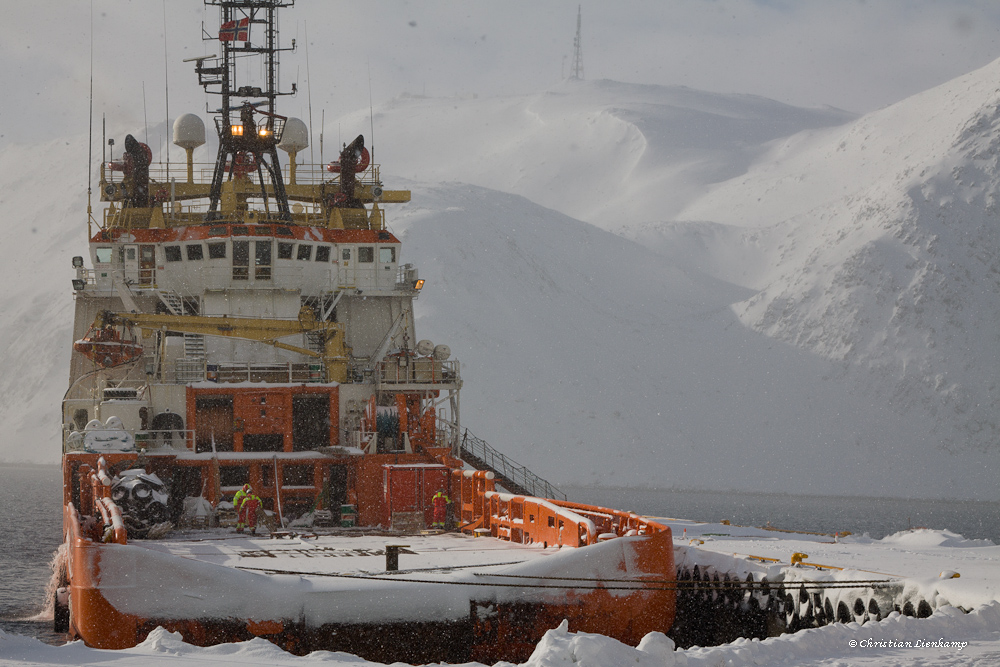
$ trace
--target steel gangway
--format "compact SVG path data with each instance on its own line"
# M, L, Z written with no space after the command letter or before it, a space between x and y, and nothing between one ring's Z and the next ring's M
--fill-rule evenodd
M552 485L529 470L524 466L504 455L465 428L461 443L460 452L461 459L475 468L493 472L499 485L515 494L566 501L567 496Z

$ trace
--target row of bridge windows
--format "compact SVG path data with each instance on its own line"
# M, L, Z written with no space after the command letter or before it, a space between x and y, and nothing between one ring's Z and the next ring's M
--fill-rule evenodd
M181 261L184 256L191 262L205 259L205 246L198 244L189 244L183 247L176 245L164 246L165 259L169 262ZM300 243L296 249L294 243L278 242L277 259L295 259L305 261L313 260L313 245ZM223 242L208 242L207 247L207 259L225 259L227 255L227 244ZM330 262L332 254L331 246L315 246L315 262ZM272 250L271 241L254 241L255 251L258 257L265 256L269 258ZM250 241L233 241L233 258L249 254ZM359 250L359 262L372 262L374 257L374 248L362 246ZM395 248L381 248L380 256L388 257L387 262L394 261ZM342 258L349 261L350 249L344 249L346 256Z
M232 257L233 279L240 280L248 279L250 274L251 243L252 242L254 274L255 279L270 279L270 268L272 264L273 243L269 240L245 241L233 241L232 242ZM207 259L226 259L228 250L226 242L209 242L205 244L197 243L164 246L164 255L167 262L178 262L185 258L189 261L199 261L206 258L205 246L207 246ZM333 247L326 245L313 246L312 244L284 242L278 241L277 246L277 259L323 262L336 261ZM358 246L357 251L357 263L362 264L374 264L376 247L370 246ZM396 247L379 247L378 252L378 261L383 264L390 264L396 262ZM354 248L344 247L340 249L340 261L345 268L350 266Z

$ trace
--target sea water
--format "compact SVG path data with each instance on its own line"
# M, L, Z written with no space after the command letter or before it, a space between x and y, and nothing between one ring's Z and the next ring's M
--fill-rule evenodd
M877 539L908 528L925 527L950 530L971 539L989 539L1000 545L1000 503L803 496L599 487L562 487L571 500L652 515L715 522L727 520L735 524L828 533L848 531ZM52 632L51 602L47 588L52 575L50 563L61 541L62 516L61 511L62 482L59 466L0 466L0 507L6 520L0 541L0 629L36 637L52 644L65 642L66 636Z
M0 630L38 637L50 643L63 643L68 637L52 632L51 602L46 590L52 575L51 560L61 542L62 520L61 506L62 494L61 472L59 466L0 466L0 516L4 517L3 530L0 534Z
M736 525L779 528L805 532L866 534L874 539L915 528L947 529L970 539L988 539L1000 545L1000 503L983 501L925 500L870 497L805 496L781 494L602 487L561 487L570 499L582 503L632 511L638 514L710 522L728 521Z

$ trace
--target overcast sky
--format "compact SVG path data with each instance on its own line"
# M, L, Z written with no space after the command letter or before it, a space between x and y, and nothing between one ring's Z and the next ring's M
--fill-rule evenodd
M992 0L813 0L615 0L510 0L486 2L463 0L301 0L281 14L282 45L295 38L299 49L282 57L284 87L297 80L300 93L281 107L287 114L306 116L311 95L315 123L325 110L328 127L343 112L366 107L370 96L376 105L405 92L433 96L503 95L539 92L556 85L570 70L578 4L582 4L584 78L691 87L716 92L757 94L798 106L829 105L857 112L871 111L985 65L1000 56L1000 4ZM0 49L5 65L0 74L5 93L0 98L0 133L6 141L67 129L85 131L93 33L95 119L106 113L109 124L142 125L145 85L145 114L151 126L165 118L164 77L169 81L171 119L186 111L204 113L207 100L185 58L218 52L218 42L200 40L202 21L210 34L218 30L218 10L197 0L40 0L19 3L6 0L0 25Z

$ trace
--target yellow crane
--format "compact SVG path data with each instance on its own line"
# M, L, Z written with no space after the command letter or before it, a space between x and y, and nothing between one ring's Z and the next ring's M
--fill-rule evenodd
M154 331L166 331L226 337L259 342L322 360L324 367L324 382L343 382L347 380L348 358L348 348L344 342L344 324L317 320L312 309L303 306L297 320L246 317L121 313L101 311L95 320L92 330L98 331L115 326L138 328L147 336ZM302 347L280 342L279 338L300 333L322 333L323 351L319 352Z

